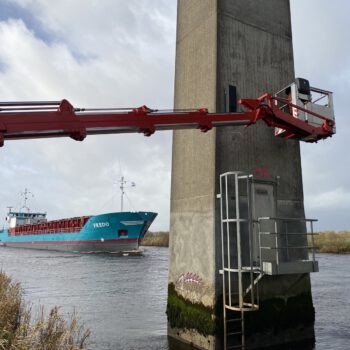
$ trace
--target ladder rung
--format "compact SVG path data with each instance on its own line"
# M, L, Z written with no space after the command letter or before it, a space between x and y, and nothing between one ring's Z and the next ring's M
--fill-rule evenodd
M227 323L235 322L242 321L242 319L229 319L231 320L226 320Z
M225 223L232 223L243 222L247 222L250 220L246 219L239 219L225 218L227 219L222 219L222 222Z
M227 347L227 350L234 349L242 349L242 345L233 345L235 346L231 346Z
M236 268L232 268L224 267L221 271L237 273L237 272L250 273L260 273L261 269L260 267L256 266L248 267L250 266L244 266L240 269ZM270 249L274 249L276 248L266 247L260 247L263 248Z
M232 333L227 333L227 336L240 335L243 333L241 332L230 332Z
M270 247L262 246L259 248L263 249L271 250L288 249L312 249L315 247L307 245L309 246L296 246L280 247L276 247L268 246Z

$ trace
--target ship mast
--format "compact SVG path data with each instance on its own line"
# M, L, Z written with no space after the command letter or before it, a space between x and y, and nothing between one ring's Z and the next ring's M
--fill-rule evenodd
M24 191L20 194L24 197L24 203L22 207L20 208L22 209L26 209L29 214L30 210L28 206L27 207L28 195L32 195L32 197L34 197L33 193L31 193L26 187Z
M121 197L121 207L120 211L123 212L123 198L125 193L124 190L126 183L125 178L124 180L124 176L122 176L120 180Z
M122 176L120 180L119 179L121 194L121 200L120 211L123 212L123 205L124 201L125 189L126 185L130 183L131 188L132 187L135 187L135 183L133 182L126 181L124 176Z

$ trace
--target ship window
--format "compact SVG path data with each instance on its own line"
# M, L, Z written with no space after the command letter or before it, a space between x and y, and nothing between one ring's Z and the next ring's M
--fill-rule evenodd
M121 230L118 230L118 237L123 237L128 235L128 230L123 229L119 229Z

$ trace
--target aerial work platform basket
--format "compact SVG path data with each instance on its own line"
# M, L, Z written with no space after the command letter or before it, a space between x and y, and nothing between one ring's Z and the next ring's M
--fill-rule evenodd
M333 93L329 91L313 87L311 87L308 80L301 78L297 78L294 82L277 92L274 97L275 105L282 111L291 115L295 118L300 120L316 128L322 127L327 121L332 128L333 133L336 133L333 100ZM284 137L288 136L288 132L286 129L275 127L275 135ZM308 141L307 137L304 141Z

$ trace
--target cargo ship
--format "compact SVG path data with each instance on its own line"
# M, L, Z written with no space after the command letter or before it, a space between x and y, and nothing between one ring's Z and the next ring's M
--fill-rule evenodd
M7 216L7 220L9 224L9 228L0 230L0 245L10 247L39 249L63 251L88 252L107 252L114 253L137 252L139 248L139 242L144 236L157 214L152 212L117 212L91 216L86 216L50 221L46 221L46 213L15 211L10 210Z
M27 188L24 193L24 206L18 211L13 211L10 206L6 219L9 228L0 229L0 245L8 247L39 249L61 251L84 252L98 253L98 252L121 253L139 253L139 243L156 217L158 213L150 212L115 212L98 215L76 217L65 219L48 221L46 217L46 213L40 212L31 212L27 205L28 193ZM124 194L124 188L122 188L122 194Z

